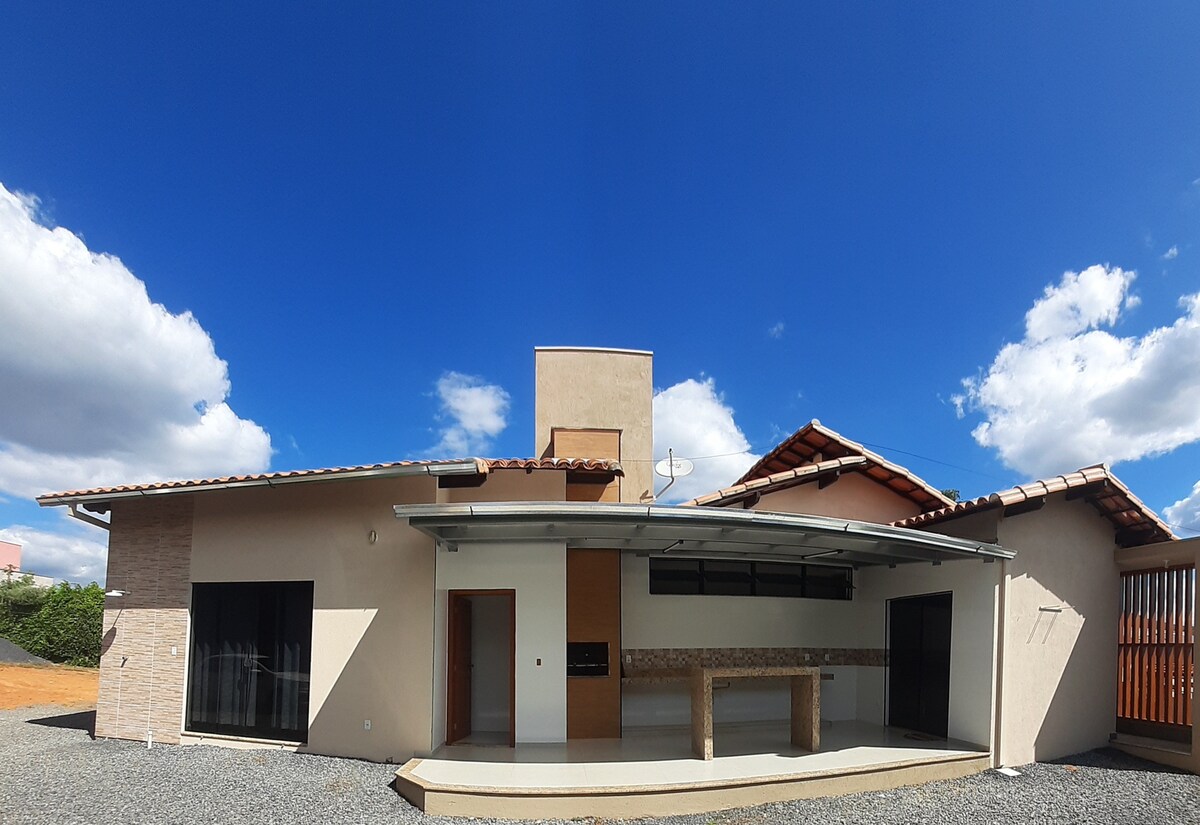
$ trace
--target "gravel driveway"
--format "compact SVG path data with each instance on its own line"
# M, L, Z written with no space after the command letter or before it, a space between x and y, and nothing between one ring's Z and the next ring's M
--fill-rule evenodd
M469 821L423 815L388 787L394 768L360 761L265 751L241 751L211 747L146 747L125 741L92 741L87 731L91 713L71 713L58 707L0 711L0 823L201 823L205 825L256 823L401 823L428 825ZM1200 823L1200 778L1163 769L1108 749L1083 754L1059 764L1035 764L1022 769L1022 777L1009 778L990 772L968 778L891 791L770 805L711 814L676 817L657 821L681 825L751 825L755 823L1019 823Z

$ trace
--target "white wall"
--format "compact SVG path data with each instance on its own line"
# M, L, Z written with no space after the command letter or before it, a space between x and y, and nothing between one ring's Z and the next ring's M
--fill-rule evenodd
M436 581L433 731L435 747L445 742L447 590L455 589L514 589L516 593L516 711L515 730L517 742L562 742L566 740L566 553L564 542L512 543L464 545L457 553L439 549L436 555Z
M622 556L622 648L668 648L863 647L858 596L849 601L765 597L650 595L648 559L626 554ZM714 711L717 721L779 720L790 718L789 690L786 685L748 681L714 693ZM622 698L624 726L688 724L690 701L685 682L662 685L626 685ZM822 682L822 717L825 721L856 718L858 672L881 668L847 667L822 668L835 674L834 680Z
M802 647L860 647L861 638L858 599L846 601L774 597L655 595L649 593L649 559L623 553L621 573L622 648Z
M714 718L717 723L765 721L781 721L790 719L790 688L785 680L755 680L718 681L719 688L714 691ZM689 725L691 720L689 685L683 681L660 684L628 684L623 687L622 704L622 723L624 727ZM852 720L857 717L857 695L856 682L860 671L881 669L847 666L821 668L823 674L831 674L835 679L821 682L821 722Z
M875 567L860 570L855 598L862 608L862 630L865 647L885 647L887 599L946 592L952 593L949 737L984 746L991 744L996 602L1002 567L1000 563L987 564L976 560L947 561L938 567L927 564L900 565L894 569ZM878 724L884 723L886 703L885 668L862 668L858 682L858 706L861 719Z
M509 679L511 626L508 599L480 596L471 599L472 614L471 729L475 732L507 732L509 728Z

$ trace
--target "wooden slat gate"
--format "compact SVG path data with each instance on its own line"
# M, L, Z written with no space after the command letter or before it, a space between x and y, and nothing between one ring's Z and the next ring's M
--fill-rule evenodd
M1122 599L1119 631L1117 732L1183 742L1191 741L1195 664L1194 660L1196 615L1196 571L1194 565L1122 573Z

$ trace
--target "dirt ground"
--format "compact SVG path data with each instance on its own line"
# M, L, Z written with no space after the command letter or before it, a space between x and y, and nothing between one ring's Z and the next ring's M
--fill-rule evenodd
M0 710L4 710L39 705L60 705L72 708L89 708L95 706L98 689L98 671L73 668L0 664Z

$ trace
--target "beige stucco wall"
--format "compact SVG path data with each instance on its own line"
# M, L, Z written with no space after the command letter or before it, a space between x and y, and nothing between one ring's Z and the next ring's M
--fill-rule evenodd
M1002 516L1002 510L998 507L977 512L927 527L927 532L972 539L983 542L994 544L998 543L998 526Z
M969 560L947 561L937 567L927 564L907 564L891 569L885 566L866 568L859 572L855 598L860 606L861 636L864 646L886 647L887 600L891 599L948 592L952 593L950 692L948 736L982 746L990 746L992 740L997 602L1002 573L1000 564ZM862 670L858 682L860 719L882 725L886 716L886 670L874 668Z
M1114 558L1113 527L1086 501L1067 502L1062 495L1050 497L1043 509L1001 520L998 530L999 543L1017 552L1016 558L1005 563L1006 571L1000 761L1008 766L1056 758L1106 745L1115 725L1117 630L1119 611L1119 574ZM1061 606L1061 613L1040 609Z
M431 502L435 495L435 480L423 477L287 485L281 487L205 493L196 497L192 537L191 577L193 581L314 580L314 604L308 751L398 762L429 750L431 737L434 541L393 516L393 504ZM377 540L371 545L367 534L376 530Z
M621 430L621 459L625 474L621 482L621 502L639 502L653 491L652 374L652 353L639 351L574 348L537 348L535 352L536 407L535 412L535 456L546 454L554 427L612 429ZM590 456L569 456L583 459Z
M888 523L918 514L921 509L910 500L858 473L847 473L822 490L817 482L800 485L764 495L753 509L758 510L819 515L880 523Z
M529 472L518 469L501 469L490 472L484 483L476 487L438 489L438 503L525 501L565 501L565 473L560 470L536 470Z

